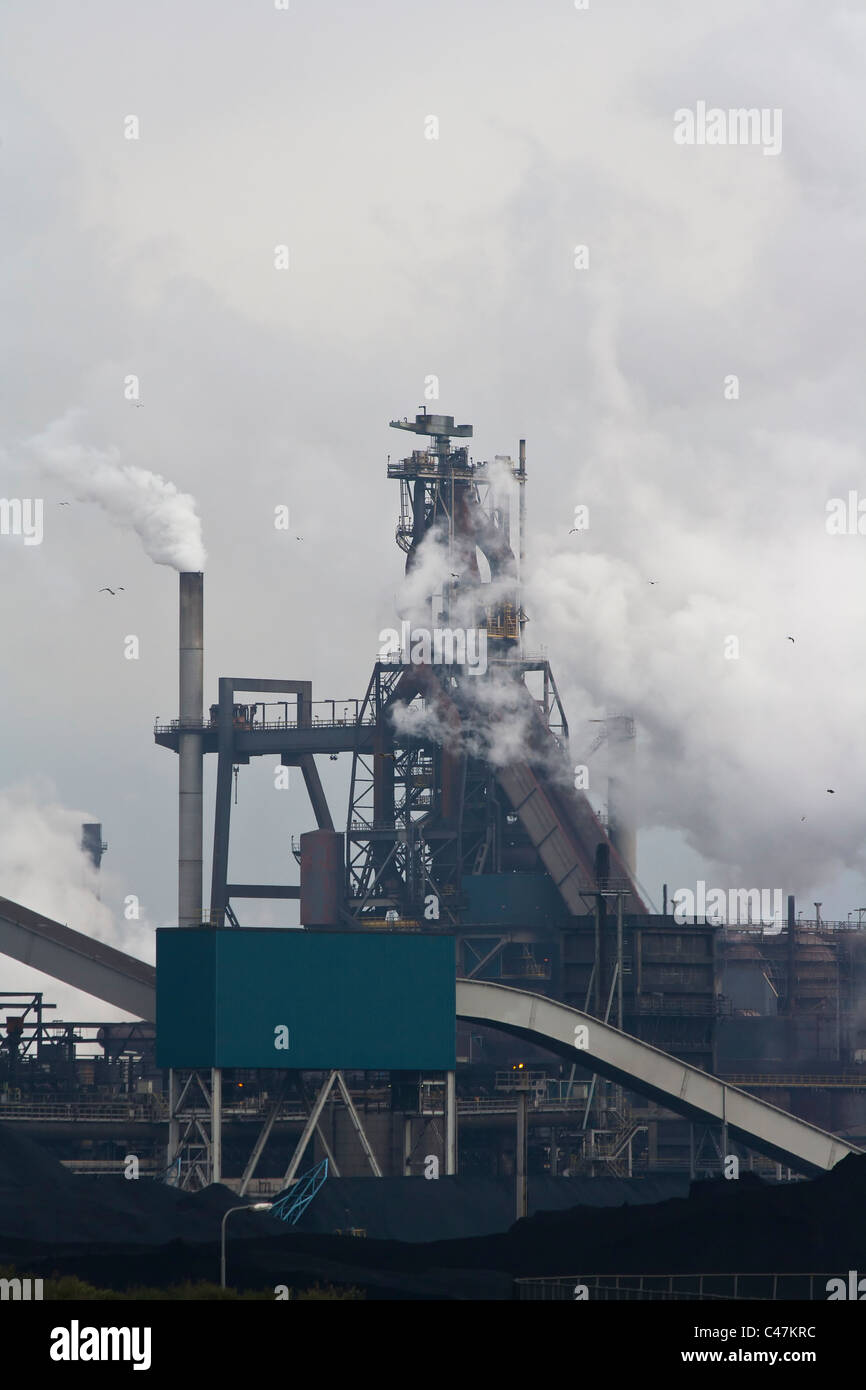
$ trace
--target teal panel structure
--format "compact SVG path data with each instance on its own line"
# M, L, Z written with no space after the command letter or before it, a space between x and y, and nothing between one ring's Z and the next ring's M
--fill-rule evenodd
M166 1067L275 1068L369 1070L453 1070L456 1063L456 995L454 939L443 935L257 929L165 928L157 931L157 1066Z
M181 1065L210 1066L216 1027L216 952L207 948L204 937L214 932L205 933L194 929L157 929L157 1035L168 1056L182 1051L195 1059ZM160 956L164 962L162 973L165 987L160 991ZM158 1062L158 1065L171 1066L176 1064ZM162 944L167 937L173 938L170 943Z

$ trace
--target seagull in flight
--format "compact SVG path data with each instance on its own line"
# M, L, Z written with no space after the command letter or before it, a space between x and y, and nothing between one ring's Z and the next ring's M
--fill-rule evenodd
M791 636L788 636L787 639L793 643L795 643L795 639Z
M105 586L98 591L101 592L107 592L114 596L116 595L116 592L125 592L124 586L117 586L117 590L113 589L109 587Z

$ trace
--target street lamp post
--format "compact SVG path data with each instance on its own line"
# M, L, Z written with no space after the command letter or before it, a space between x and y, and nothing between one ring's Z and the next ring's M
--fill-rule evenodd
M221 1248L220 1271L220 1288L226 1288L226 1225L228 1216L239 1210L260 1211L269 1210L274 1203L268 1202L259 1202L232 1207L225 1212L221 1224Z

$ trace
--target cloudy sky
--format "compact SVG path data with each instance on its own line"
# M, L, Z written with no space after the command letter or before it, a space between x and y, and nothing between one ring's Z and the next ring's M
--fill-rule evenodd
M153 931L176 913L176 760L152 742L152 720L176 716L177 577L147 557L138 537L34 452L32 440L59 428L86 460L150 470L196 501L205 547L206 701L221 673L312 679L315 698L360 696L401 586L402 558L393 541L399 494L384 465L412 445L387 422L418 410L429 375L439 379L438 410L475 425L474 456L512 453L527 438L530 646L547 652L567 705L576 762L605 711L632 713L640 732L639 878L657 904L663 884L780 888L837 919L866 902L865 537L827 533L827 501L863 493L864 248L862 80L866 16L843 0L733 0L724 6L616 0L408 4L403 0L356 3L90 0L87 6L7 0L2 21L2 495L44 499L43 543L0 535L4 623L0 891L152 959ZM294 880L289 839L313 824L300 784L278 793L265 763L241 769L231 877ZM779 112L780 151L756 143L676 144L674 113L700 105ZM107 844L99 905L74 849L78 821L101 819ZM340 822L348 767L325 760L320 769ZM46 981L49 996L80 1017L111 1012ZM9 965L4 988L36 987L39 976ZM596 804L604 800L604 752L592 763ZM589 508L589 529L569 536L577 504ZM122 920L127 896L141 899L139 922ZM290 531L273 528L278 505L290 506ZM140 379L140 408L124 392L130 374ZM288 270L275 267L276 246L288 247Z

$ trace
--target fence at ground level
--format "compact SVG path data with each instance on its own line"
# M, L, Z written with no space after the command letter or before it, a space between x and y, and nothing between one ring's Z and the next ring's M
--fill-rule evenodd
M828 1280L841 1279L847 1283L848 1271L837 1271L833 1273L796 1274L774 1274L596 1275L592 1276L580 1275L539 1278L522 1278L514 1280L514 1298L519 1299L558 1301L664 1301L668 1300L689 1301L764 1301L785 1300L826 1301Z

